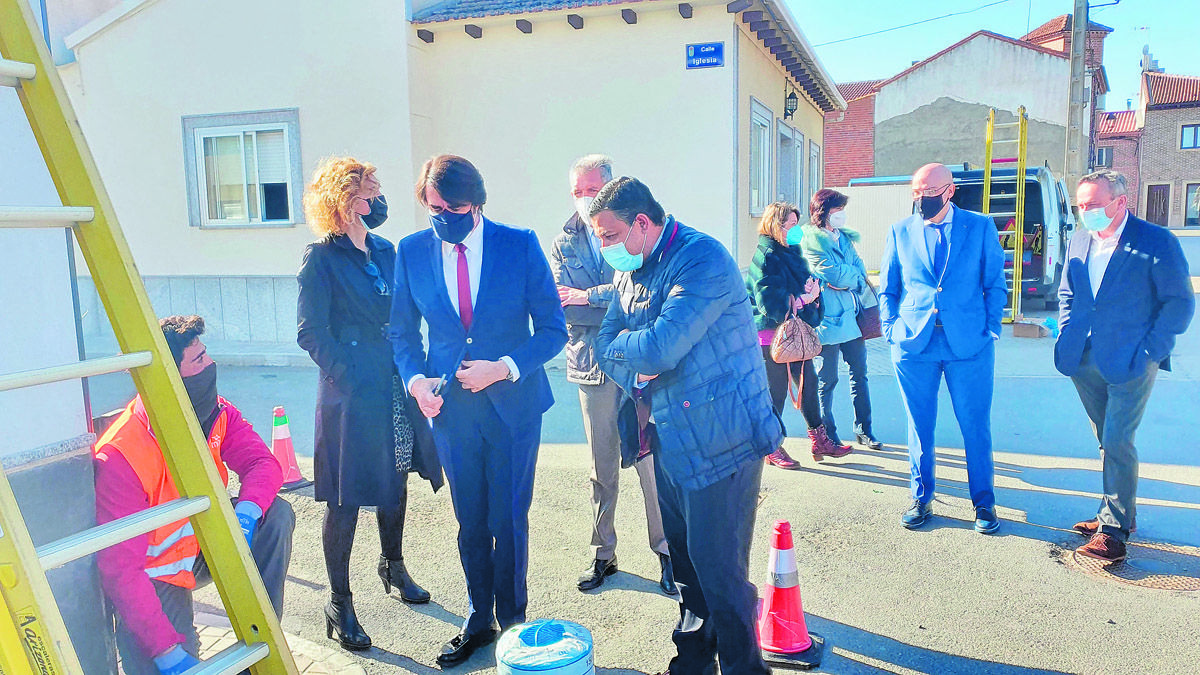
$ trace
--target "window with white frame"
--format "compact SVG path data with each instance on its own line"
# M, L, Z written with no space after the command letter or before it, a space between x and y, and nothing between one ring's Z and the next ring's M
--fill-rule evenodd
M773 115L771 111L756 100L751 99L750 147L750 155L750 211L752 216L760 216L771 201L771 134Z
M809 201L816 191L823 187L823 170L821 152L821 146L815 142L810 140L809 145L809 176L807 197Z
M184 117L184 131L190 224L202 227L259 227L290 226L303 221L301 202L302 183L298 137L298 115L295 109L277 111Z
M1095 167L1100 168L1111 168L1113 165L1113 147L1109 146L1096 147L1096 154Z
M786 124L781 120L777 120L777 155L778 159L777 176L777 200L796 204L803 194L804 140L803 134Z

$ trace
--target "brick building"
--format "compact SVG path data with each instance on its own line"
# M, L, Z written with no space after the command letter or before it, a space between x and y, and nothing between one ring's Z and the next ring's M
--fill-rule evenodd
M1138 215L1152 222L1171 227L1200 227L1200 77L1145 71L1143 75L1135 124L1141 131L1139 159L1139 199Z
M847 103L847 110L825 114L825 124L826 162L824 172L825 186L846 186L852 178L869 177L874 175L874 150L875 136L874 117L875 87L884 80L870 80L836 85Z
M1065 14L1043 24L1019 40L987 31L978 31L887 79L846 83L838 86L849 108L825 115L825 185L844 186L853 178L908 174L926 162L983 164L985 122L989 108L997 108L1000 123L1014 120L1017 107L1024 105L1030 118L1027 160L1033 165L1045 164L1061 175L1064 163L1070 74L1071 16ZM1112 29L1093 22L1089 26L1085 63L1088 69L1088 137L1094 139L1108 84L1103 64L1103 40ZM965 78L964 73L980 74Z
M1129 206L1136 214L1140 198L1140 181L1139 160L1142 129L1137 125L1135 109L1116 112L1103 112L1098 115L1095 148L1092 164L1094 168L1109 168L1119 172L1126 176L1129 182Z

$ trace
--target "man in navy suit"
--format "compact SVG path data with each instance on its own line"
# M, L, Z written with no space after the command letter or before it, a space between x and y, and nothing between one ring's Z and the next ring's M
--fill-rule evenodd
M1103 468L1103 493L1097 518L1076 524L1074 529L1090 539L1077 553L1114 563L1126 557L1125 543L1135 524L1138 460L1134 439L1158 370L1170 370L1170 353L1178 335L1186 331L1194 311L1194 299L1187 262L1178 239L1167 230L1128 214L1127 180L1120 174L1106 169L1081 178L1075 196L1085 226L1073 235L1059 291L1061 332L1055 346L1055 368L1072 379L1100 445Z
M912 187L917 213L891 226L880 271L882 328L892 350L892 356L908 417L912 504L902 517L902 524L910 530L922 526L932 514L935 458L934 432L940 383L944 376L964 441L970 494L976 513L975 530L988 535L997 531L1000 524L994 509L992 445L990 422L994 372L994 341L998 339L1007 295L1004 272L1004 257L992 219L977 213L963 210L950 202L955 190L951 170L940 164L927 164L913 174Z
M482 176L470 162L458 156L442 155L425 162L415 189L418 201L428 209L431 227L404 238L398 246L390 332L398 372L423 413L433 420L433 432L459 524L458 544L471 605L460 633L443 646L437 660L440 665L457 664L494 639L493 617L502 629L524 621L527 602L528 517L543 414L554 402L543 365L566 345L567 333L556 285L535 233L495 223L481 215L486 196ZM428 354L422 346L421 320L428 326Z

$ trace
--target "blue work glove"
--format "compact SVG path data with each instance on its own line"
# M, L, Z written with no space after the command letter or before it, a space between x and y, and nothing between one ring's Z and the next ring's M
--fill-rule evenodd
M237 502L234 508L235 514L246 539L248 545L250 545L259 520L263 513L261 508L253 502L245 500Z
M177 645L163 654L155 657L153 660L161 675L180 675L193 667L202 663L183 649L182 645Z

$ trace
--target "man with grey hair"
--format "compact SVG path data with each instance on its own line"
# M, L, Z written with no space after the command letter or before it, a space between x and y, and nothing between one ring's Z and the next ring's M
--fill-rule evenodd
M1074 529L1090 539L1075 551L1080 554L1111 563L1126 558L1126 541L1134 529L1139 458L1133 442L1158 370L1170 370L1170 354L1178 335L1187 329L1195 308L1187 261L1177 238L1166 229L1133 216L1127 209L1126 179L1118 173L1104 169L1082 177L1075 194L1083 225L1072 237L1059 291L1061 332L1055 346L1055 368L1072 379L1099 443L1103 470L1103 494L1096 518L1075 524Z
M591 540L592 560L577 582L581 592L599 587L607 577L617 572L615 518L621 462L617 418L621 394L617 385L599 369L594 346L601 322L612 299L614 270L600 256L600 244L592 230L587 211L595 196L612 177L611 158L594 154L579 158L571 168L569 176L575 210L554 242L551 263L568 326L569 338L566 349L569 382L578 383L585 432L592 455L592 502L594 518ZM676 595L676 589L659 507L654 474L654 458L648 454L634 462L643 493L651 549L658 555L661 567L660 585L665 594Z

